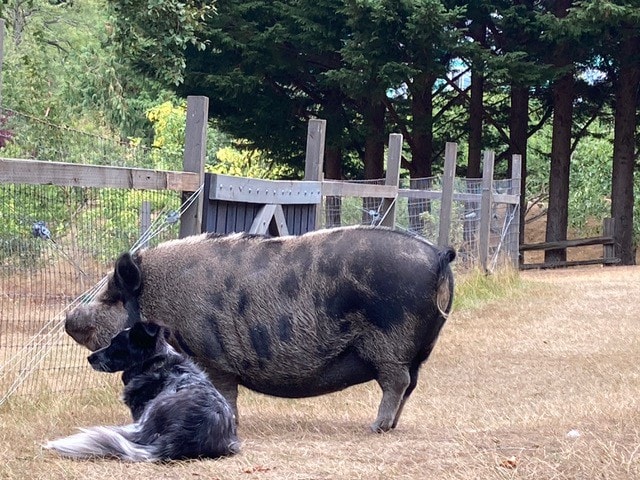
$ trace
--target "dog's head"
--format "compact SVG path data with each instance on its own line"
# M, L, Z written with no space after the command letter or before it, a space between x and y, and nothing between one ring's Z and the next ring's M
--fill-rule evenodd
M95 352L88 357L88 361L95 370L105 372L114 372L123 371L143 362L153 356L158 351L158 343L163 337L161 333L161 328L158 324L138 322L131 327L122 331L112 338L111 343L107 346Z

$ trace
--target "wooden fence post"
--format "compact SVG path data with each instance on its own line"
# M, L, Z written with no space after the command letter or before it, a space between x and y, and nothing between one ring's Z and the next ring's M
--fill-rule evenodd
M492 217L491 212L493 182L494 164L495 155L493 151L485 150L483 158L483 174L481 198L480 219L480 227L479 258L481 267L485 272L489 272L488 258L489 260L489 242L491 222Z
M393 133L389 135L389 140L386 175L385 180L385 184L399 188L399 184L400 164L402 151L403 139L402 134ZM380 210L383 216L380 225L395 229L397 196L397 192L395 198L383 198L382 205Z
M204 168L206 157L206 148L209 98L202 96L187 96L187 111L183 168L184 172L194 172L199 174L201 185L204 179ZM200 233L202 228L203 196L201 192L198 197L184 212L181 217L179 238ZM191 196L193 192L182 192L182 202L184 202Z
M324 154L326 125L326 120L320 119L310 119L308 125L306 149L305 162L305 173L304 180L313 181L322 181L323 173ZM314 231L322 226L321 217L322 213L321 209L322 201L321 197L320 203L315 208L315 224L311 227Z
M143 201L141 205L140 212L140 236L141 238L146 235L151 225L151 202L147 201ZM145 249L148 245L148 240L145 240L141 246Z
M508 242L506 246L509 255L514 268L518 269L521 257L519 252L520 226L520 208L523 207L519 204L508 204L507 209L508 218L512 218L508 233ZM513 154L512 159L511 185L510 192L520 200L522 171L522 156L519 154Z
M439 220L439 224L438 245L443 246L449 245L450 241L451 213L452 215L453 195L456 163L457 157L457 144L452 142L447 142L445 148L445 157L444 170L442 180L442 193Z
M615 222L613 218L604 218L603 221L603 237L610 237L615 239ZM606 260L615 258L615 243L609 244L604 243L603 246L603 260L605 260L602 265L608 265Z

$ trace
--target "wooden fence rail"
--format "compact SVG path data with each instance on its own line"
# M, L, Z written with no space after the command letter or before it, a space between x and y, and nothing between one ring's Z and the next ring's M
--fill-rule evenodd
M0 183L30 184L110 188L126 188L160 190L195 191L200 187L200 176L196 173L173 171L166 171L136 168L75 164L59 162L4 158L0 157Z
M611 265L620 263L620 259L615 256L614 243L614 223L612 218L605 218L603 221L603 235L601 236L539 243L535 244L522 244L519 249L521 253L529 251L541 251L598 245L603 245L603 254L601 258L566 261L550 263L522 263L520 269L532 269L555 268L588 265Z

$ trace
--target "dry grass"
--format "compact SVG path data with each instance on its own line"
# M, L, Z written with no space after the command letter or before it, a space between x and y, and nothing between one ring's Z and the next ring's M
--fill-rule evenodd
M380 394L375 384L361 385L333 395L303 400L274 399L243 391L240 396L242 453L235 457L214 461L179 462L160 465L137 465L108 460L79 462L62 459L40 449L42 441L72 432L76 426L121 423L128 421L128 412L117 400L117 387L81 397L63 398L15 399L0 409L0 478L61 479L157 478L268 479L625 479L640 478L640 338L636 302L640 295L640 268L624 267L522 273L523 284L506 298L462 304L451 317L429 362L423 367L421 379L397 430L384 436L369 433L366 426L373 420ZM579 432L575 438L566 435L572 430Z

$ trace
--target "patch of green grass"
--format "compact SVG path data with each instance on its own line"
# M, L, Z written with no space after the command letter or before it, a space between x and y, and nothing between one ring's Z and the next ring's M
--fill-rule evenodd
M520 276L518 271L512 268L505 268L489 274L477 269L458 274L455 279L456 280L454 298L454 310L464 310L473 309L494 300L520 298L522 296L530 293L532 286L529 282L525 282Z

